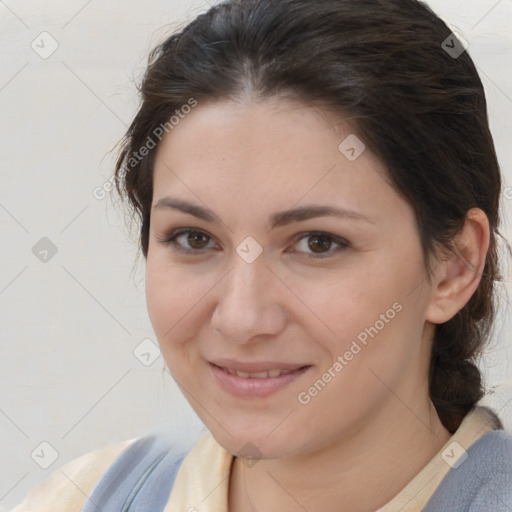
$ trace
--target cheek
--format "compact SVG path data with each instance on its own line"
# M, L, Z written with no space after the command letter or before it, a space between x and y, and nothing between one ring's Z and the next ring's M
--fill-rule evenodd
M381 376L385 382L394 382L413 361L419 361L421 357L425 303L424 287L419 286L423 269L421 255L412 249L406 254L396 254L389 258L371 255L361 257L359 262L346 270L323 278L317 282L297 287L297 294L308 306L304 319L311 333L315 329L315 337L327 352L328 359L324 361L321 371L327 371L340 356L343 370L336 373L337 377L334 386L342 394L348 390L356 390L363 395L374 395L382 386L370 370Z
M295 279L291 275L289 279L290 285L298 299L302 301L303 318L311 325L313 321L318 325L323 325L325 333L330 333L344 340L352 339L369 327L376 323L380 331L384 322L386 327L399 321L396 311L408 305L407 309L416 308L421 309L422 305L413 292L418 283L421 269L411 254L408 263L398 256L391 264L388 259L376 254L358 256L359 261L350 262L347 266L330 273L325 273L314 279Z
M342 332L343 342L338 348L338 355L343 354L345 360L350 359L346 367L347 371L345 377L349 379L355 389L359 389L361 393L376 397L382 393L388 395L387 386L395 390L401 380L411 378L411 372L414 367L417 375L424 371L424 363L429 359L424 357L423 329L426 304L425 288L420 285L422 272L421 258L415 259L412 253L408 262L397 257L396 262L379 268L365 279L360 279L359 292L354 291L354 300L350 305L350 320L345 331L343 321L338 322L339 328ZM349 298L344 295L345 304L349 304Z
M159 342L162 348L168 345L179 343L192 335L191 328L195 323L192 318L198 314L200 301L210 288L208 279L198 278L197 273L193 274L187 269L175 265L171 266L160 258L148 256L146 271L146 297L149 316Z

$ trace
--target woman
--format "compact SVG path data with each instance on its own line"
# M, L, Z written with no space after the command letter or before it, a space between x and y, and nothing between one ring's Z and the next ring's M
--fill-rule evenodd
M141 88L142 104L126 135L116 167L117 186L141 221L140 244L145 259L148 312L171 374L209 431L189 453L152 435L94 452L68 464L42 484L16 510L89 511L140 510L240 512L301 511L512 511L512 441L494 412L477 405L484 393L480 373L474 363L488 336L494 315L494 282L498 280L497 247L501 178L487 118L484 90L464 45L430 9L417 0L231 0L213 7L153 51Z

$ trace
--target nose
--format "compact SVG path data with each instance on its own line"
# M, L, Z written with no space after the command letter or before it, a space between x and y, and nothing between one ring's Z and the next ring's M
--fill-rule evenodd
M229 341L240 344L253 342L262 337L277 335L284 329L287 317L283 299L284 293L283 286L266 264L262 256L252 263L248 263L235 254L233 267L219 287L216 306L213 313L211 321L214 331Z

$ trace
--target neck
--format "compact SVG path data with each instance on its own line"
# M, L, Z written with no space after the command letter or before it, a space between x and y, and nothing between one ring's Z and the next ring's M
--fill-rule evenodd
M330 510L350 510L357 510L361 512L373 512L387 503L403 489L439 451L451 435L443 426L431 402L427 398L423 407L413 412L396 398L392 397L395 402L391 407L381 409L363 428L359 428L355 434L329 444L316 451L287 459L260 460L252 467L245 466L240 459L234 458L229 489L229 512L272 512L280 510L291 512L317 512Z

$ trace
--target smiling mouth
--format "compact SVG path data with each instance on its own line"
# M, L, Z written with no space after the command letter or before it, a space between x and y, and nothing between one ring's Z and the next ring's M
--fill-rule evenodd
M253 373L235 370L230 368L218 367L226 372L232 375L236 375L243 378L261 379L278 377L281 375L285 375L301 369L306 367L297 368L296 370L288 369L280 369L265 371L255 372Z
M283 375L288 375L291 373L298 373L310 367L310 365L299 366L284 368L272 368L267 370L258 368L254 368L260 371L250 371L239 370L225 366L221 366L220 364L210 363L213 366L229 374L246 379L266 379L279 377ZM267 366L275 366L269 364ZM256 366L255 364L250 366Z
M245 399L259 399L267 397L276 393L285 388L312 368L312 365L301 366L284 363L258 362L260 363L248 363L224 361L221 363L219 360L219 364L209 362L216 382L220 385L222 389L237 397ZM232 365L245 368L244 370L228 367Z

